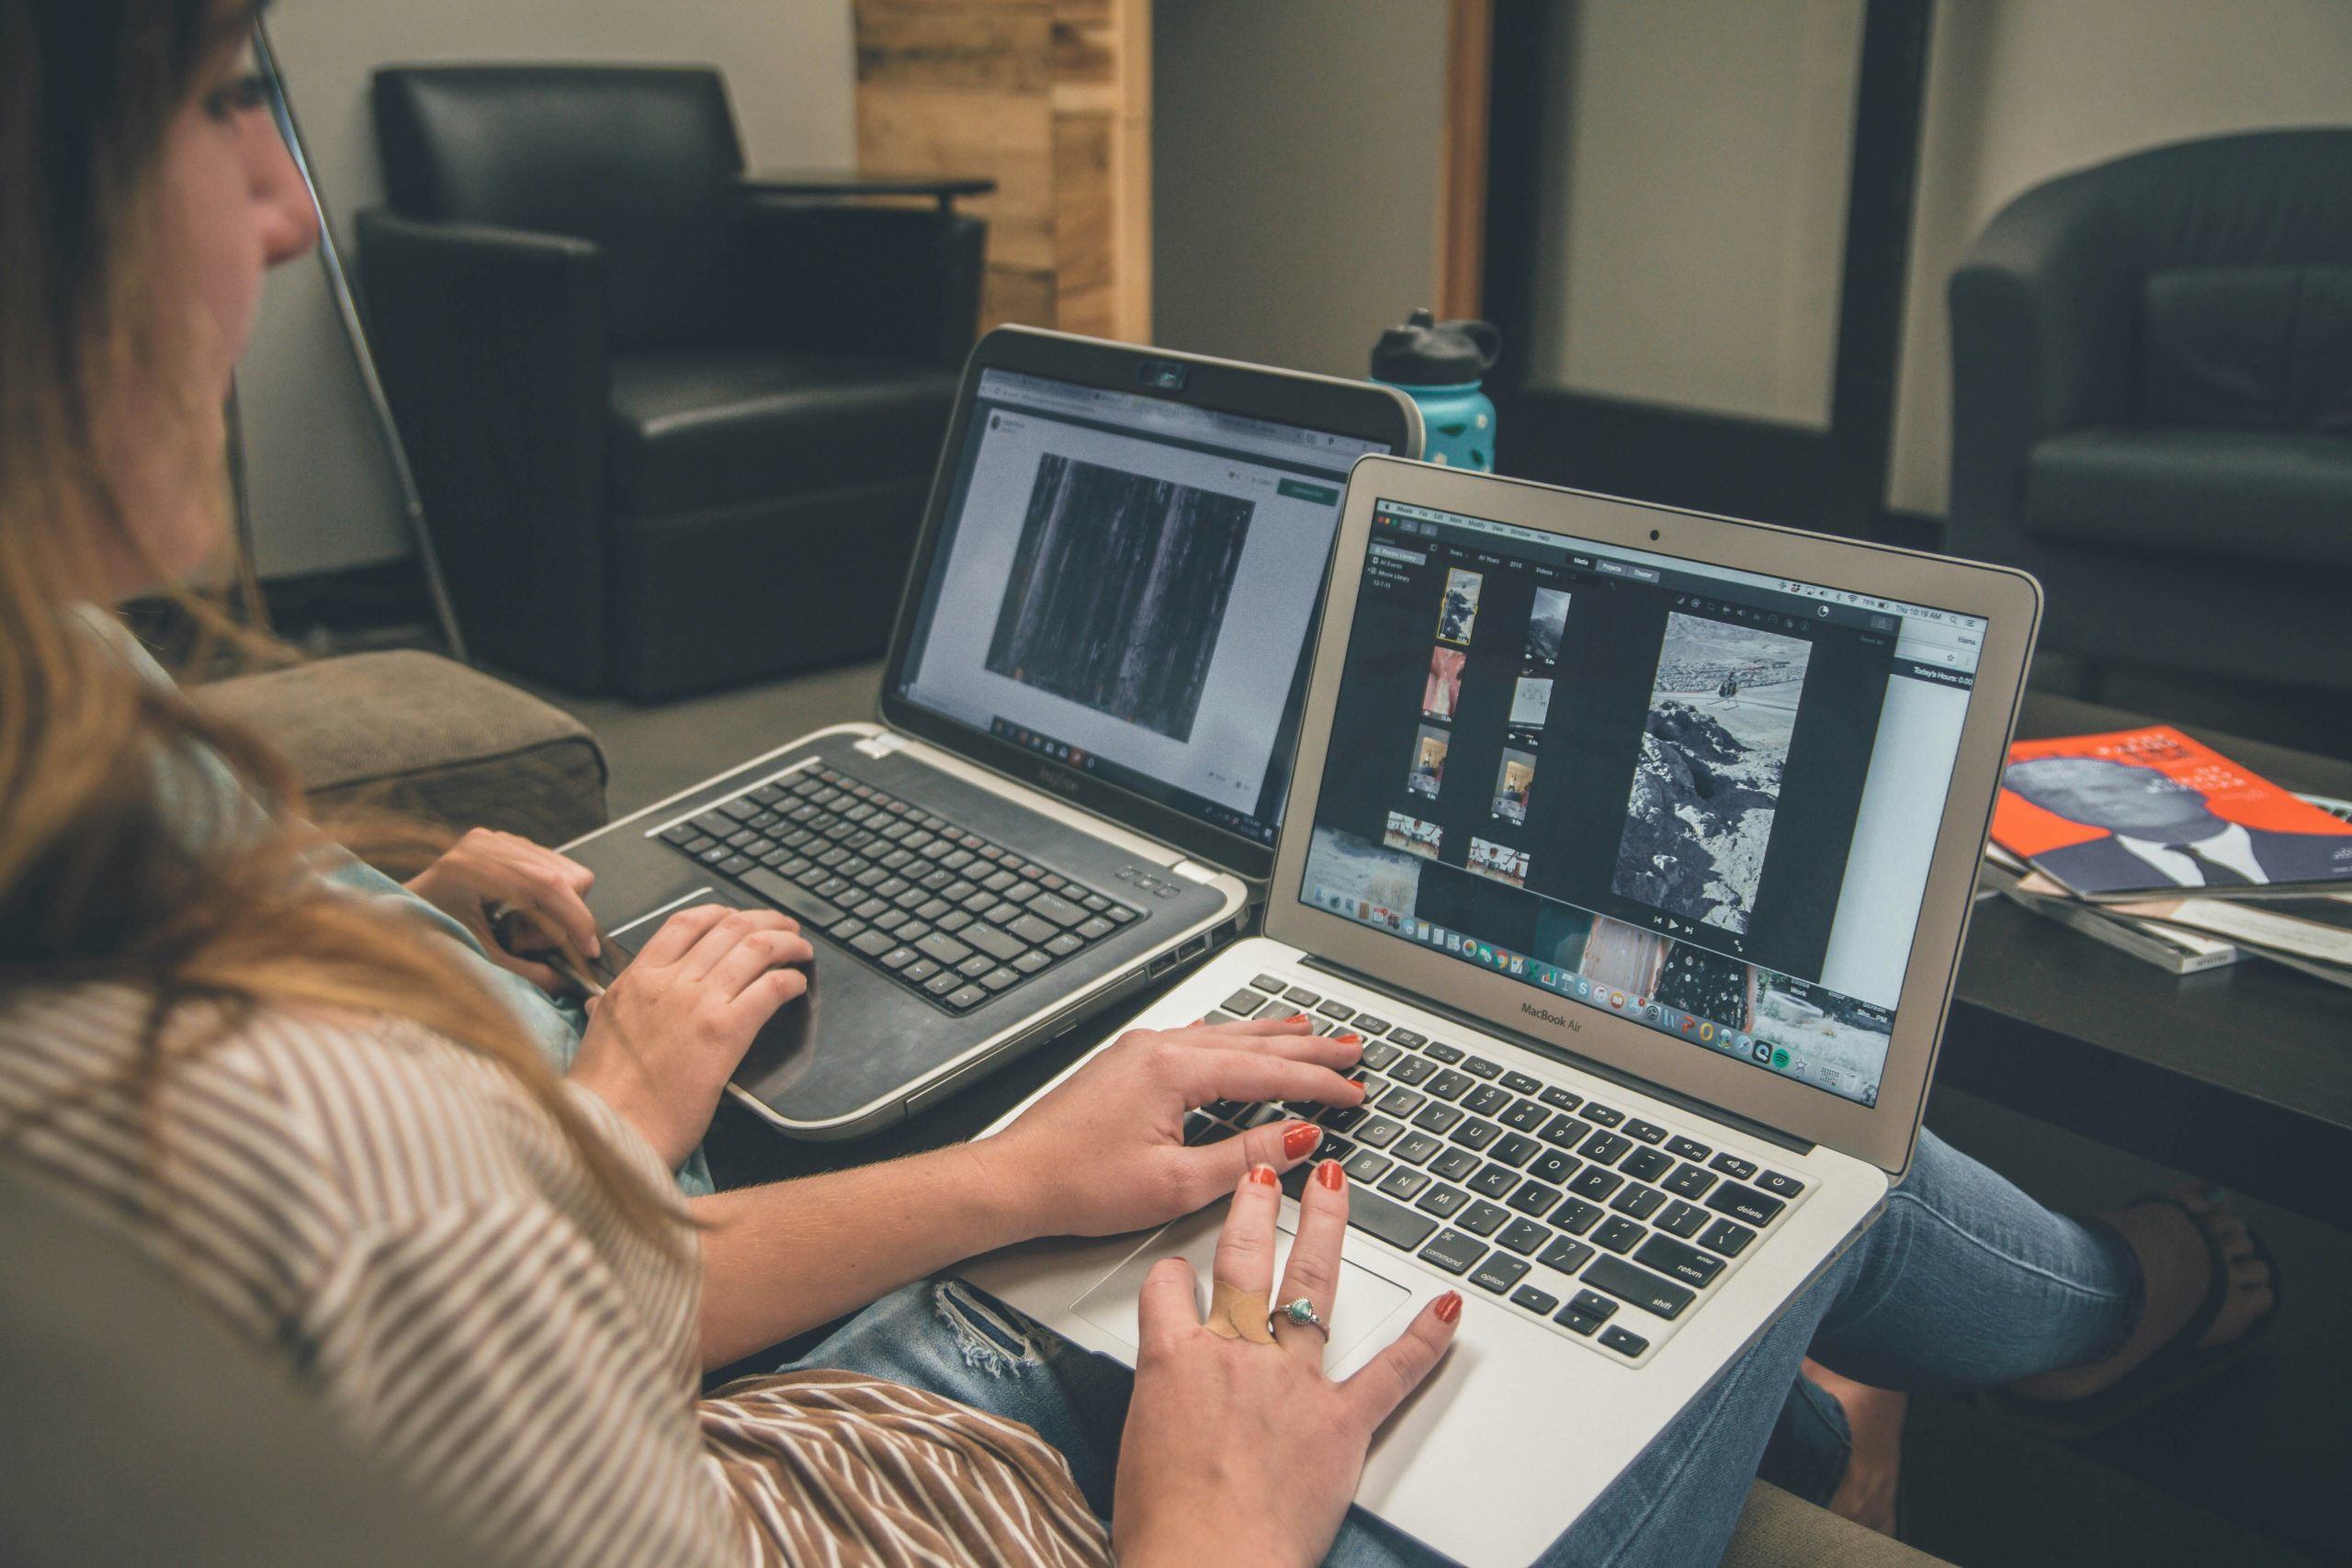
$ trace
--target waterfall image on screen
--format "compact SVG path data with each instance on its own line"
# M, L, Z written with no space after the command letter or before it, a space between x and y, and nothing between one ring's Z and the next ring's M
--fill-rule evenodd
M1189 741L1255 508L1250 501L1050 454L1042 457L985 664L989 671L1182 741Z
M1741 935L1747 932L1770 840L1812 645L1804 640L1706 617L1668 614L1612 885L1618 894L1676 915Z

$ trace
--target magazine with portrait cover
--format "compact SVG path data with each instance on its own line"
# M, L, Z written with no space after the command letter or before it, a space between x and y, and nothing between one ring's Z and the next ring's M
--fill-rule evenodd
M2100 903L2176 897L2191 888L2200 899L2237 899L2352 890L2352 823L2345 822L2175 729L2161 727L2015 743L1993 818L1992 840L2067 893Z

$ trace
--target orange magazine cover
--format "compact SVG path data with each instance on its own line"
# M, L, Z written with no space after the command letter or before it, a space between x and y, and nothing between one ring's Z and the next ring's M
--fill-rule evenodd
M2344 823L2169 727L2014 743L1992 824L1994 840L2076 894L2094 899L2141 896L2155 890L2198 887L2208 897L2242 897L2294 886L2352 885L2352 824Z

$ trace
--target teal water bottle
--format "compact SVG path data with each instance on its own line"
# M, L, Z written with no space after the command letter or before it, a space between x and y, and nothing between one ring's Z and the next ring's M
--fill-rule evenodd
M1492 325L1481 321L1434 321L1430 310L1414 310L1404 325L1386 329L1371 353L1372 377L1410 396L1421 411L1426 431L1423 460L1487 473L1494 469L1495 406L1481 389L1483 377L1494 364L1499 351L1499 334Z

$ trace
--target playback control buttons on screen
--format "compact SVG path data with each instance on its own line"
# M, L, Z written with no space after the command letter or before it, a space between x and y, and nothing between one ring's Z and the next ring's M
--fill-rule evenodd
M797 917L802 923L941 1008L958 1013L978 1007L1143 917L1144 912L871 786L830 770L819 768L791 780L761 786L663 830L660 837L678 851Z

